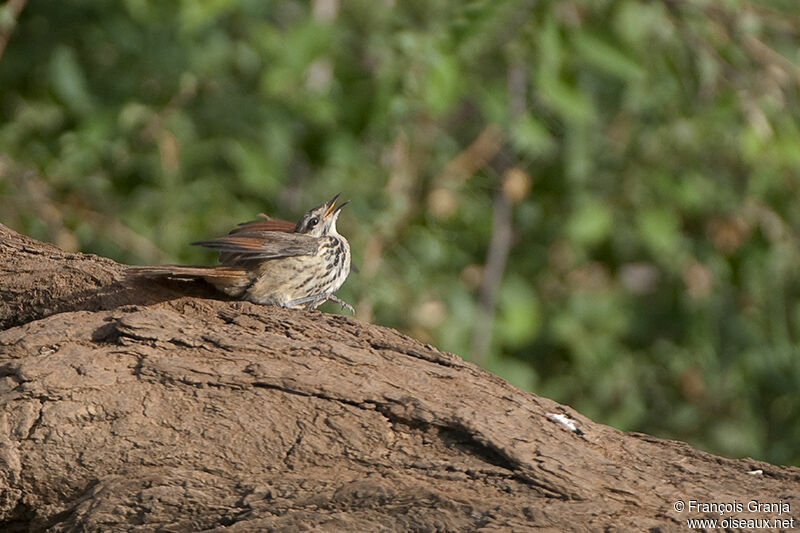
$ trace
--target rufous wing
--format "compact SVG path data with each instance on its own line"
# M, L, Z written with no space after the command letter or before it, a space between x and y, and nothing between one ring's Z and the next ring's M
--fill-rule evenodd
M275 259L285 257L305 255L313 255L318 251L319 239L304 234L268 231L266 232L238 233L219 238L196 242L191 244L218 250L220 254L220 260L223 264L234 265L242 261Z
M233 235L243 233L266 232L294 232L296 224L288 221L267 216L260 212L258 220L241 223L228 234Z

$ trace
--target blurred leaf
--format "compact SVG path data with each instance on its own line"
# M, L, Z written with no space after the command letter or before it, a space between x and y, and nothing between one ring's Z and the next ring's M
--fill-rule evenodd
M92 110L93 106L86 80L75 50L65 45L55 47L50 65L50 75L53 91L72 112L78 114L87 114Z
M543 99L552 109L566 120L581 123L587 123L595 119L595 108L589 96L584 92L558 77L542 76L537 81Z
M652 252L657 258L666 259L679 251L680 242L679 221L674 212L665 208L649 208L640 212L637 221L637 225L640 231L645 245L649 247Z
M512 123L511 133L512 139L516 147L521 151L526 152L534 156L549 152L554 148L554 141L544 125L529 114L527 114Z
M498 314L495 325L495 333L499 341L503 344L513 348L518 348L532 341L539 333L542 324L538 300L531 286L518 278L512 278L506 280L500 292L500 299L498 307Z
M574 34L573 40L577 53L586 61L599 69L624 80L641 80L644 76L644 71L639 64L621 50L597 36L588 32Z
M424 77L424 87L423 92L426 103L435 114L442 114L454 106L461 91L458 64L455 57L451 54L443 52L434 46L427 55L427 71Z
M606 205L600 202L594 201L586 201L576 209L569 219L566 230L570 239L582 246L593 246L606 239L612 230L613 220L613 215L611 209Z

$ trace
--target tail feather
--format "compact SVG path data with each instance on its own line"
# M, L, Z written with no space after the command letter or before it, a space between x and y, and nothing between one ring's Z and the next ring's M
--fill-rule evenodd
M209 281L222 278L247 278L247 272L243 270L232 267L224 266L190 266L168 265L162 265L160 266L131 266L126 269L126 275L133 277L166 277L171 279L184 280L188 280L205 279Z

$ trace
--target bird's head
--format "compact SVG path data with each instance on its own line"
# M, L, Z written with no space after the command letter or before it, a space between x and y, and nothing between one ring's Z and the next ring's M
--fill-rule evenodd
M300 219L295 228L296 232L303 233L315 237L320 237L333 234L338 234L336 230L336 222L341 210L348 202L344 202L337 207L336 202L340 194L336 194L331 200L320 205L310 210Z

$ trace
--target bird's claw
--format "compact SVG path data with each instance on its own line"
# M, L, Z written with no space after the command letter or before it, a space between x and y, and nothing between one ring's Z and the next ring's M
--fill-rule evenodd
M286 307L291 308L298 305L307 305L306 309L315 309L317 306L326 301L330 301L339 304L344 309L348 309L352 314L356 314L354 308L348 303L333 295L316 295L293 300L283 305Z
M327 296L327 300L331 301L340 305L343 309L347 309L348 310L353 314L355 314L355 311L353 307L348 303L333 295Z

